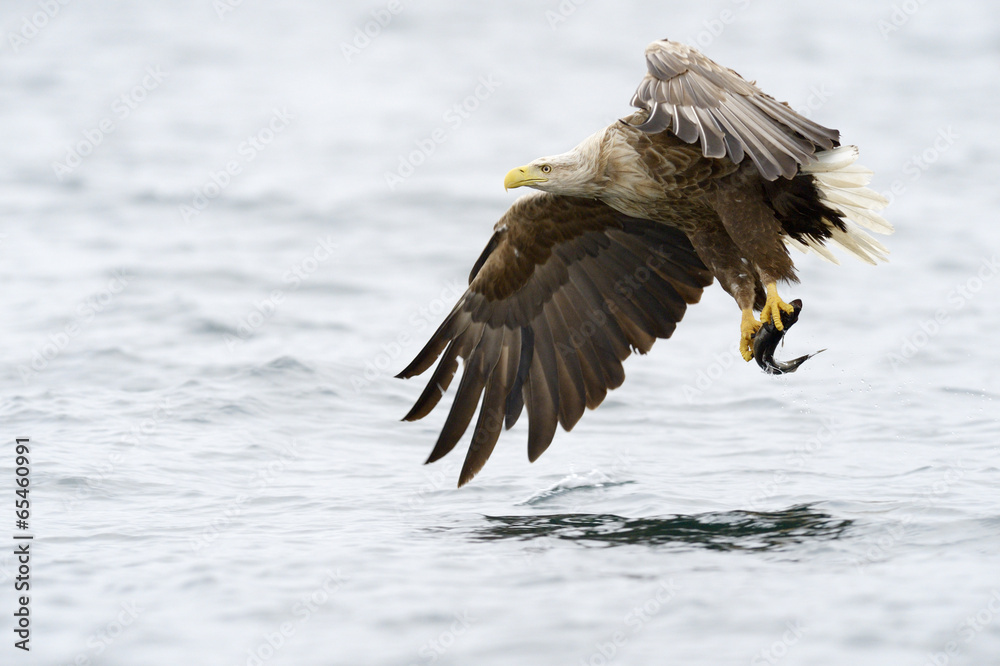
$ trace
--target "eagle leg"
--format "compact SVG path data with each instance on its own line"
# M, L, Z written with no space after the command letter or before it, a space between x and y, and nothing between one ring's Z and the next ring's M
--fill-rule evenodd
M760 320L761 326L770 320L778 331L784 331L784 326L781 316L782 311L789 314L794 312L793 306L783 301L779 296L777 292L777 287L775 282L768 282L766 285L766 301L764 306L761 311Z
M753 357L753 338L762 325L754 316L752 307L742 309L741 332L741 336L739 348L741 354L745 361L749 362Z

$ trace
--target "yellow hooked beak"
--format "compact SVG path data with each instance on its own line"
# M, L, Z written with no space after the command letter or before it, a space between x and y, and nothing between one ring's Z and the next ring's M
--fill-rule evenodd
M504 184L505 190L547 181L549 179L544 176L538 166L526 165L527 166L518 167L509 171L504 178Z

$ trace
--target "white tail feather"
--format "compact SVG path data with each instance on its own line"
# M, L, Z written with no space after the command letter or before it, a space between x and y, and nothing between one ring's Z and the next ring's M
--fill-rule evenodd
M868 184L873 174L869 171L865 170L863 171L848 172L844 171L813 173L813 177L827 187L848 188L862 187Z
M855 187L851 189L830 187L822 185L820 187L824 199L829 203L853 206L864 209L881 210L889 202L880 195L865 187Z
M888 235L892 234L894 230L890 223L873 211L851 206L841 206L840 208L846 215L851 220L861 226L881 234Z
M837 265L840 263L836 256L826 247L823 245L822 241L817 241L806 237L802 243L790 237L786 236L783 241L788 245L806 254L811 250L824 260Z
M835 149L818 153L814 162L801 167L800 173L812 175L819 191L821 200L830 208L838 213L847 230L831 228L831 236L827 240L840 246L867 263L874 264L878 261L887 261L888 249L864 231L861 227L883 234L891 234L894 227L874 211L880 211L889 203L883 196L866 187L873 172L855 163L859 155L857 146L842 146ZM785 243L803 252L811 250L821 257L834 263L839 263L836 258L822 242L806 238L801 242L786 236Z
M799 172L811 173L835 171L839 171L851 166L855 162L859 155L859 149L855 146L841 146L834 149L820 152L816 154L816 160L808 165L804 165Z

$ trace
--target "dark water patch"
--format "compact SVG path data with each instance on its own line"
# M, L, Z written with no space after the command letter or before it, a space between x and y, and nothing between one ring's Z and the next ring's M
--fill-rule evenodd
M799 505L777 512L732 511L662 517L629 518L608 514L557 514L538 516L486 516L488 524L472 536L480 540L555 538L596 545L694 546L715 550L735 551L739 550L756 551L777 550L812 540L828 540L841 538L854 521L834 517L814 510L808 505Z

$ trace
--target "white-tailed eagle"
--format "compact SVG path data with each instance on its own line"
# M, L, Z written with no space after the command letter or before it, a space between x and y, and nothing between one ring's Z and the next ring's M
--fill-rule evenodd
M456 446L482 402L458 485L466 484L486 463L504 426L509 429L527 408L529 460L534 461L549 446L559 423L567 431L625 380L622 362L632 351L647 352L657 338L669 338L686 310L716 278L742 310L739 348L746 361L753 357L752 337L766 320L782 331L781 313L793 309L778 296L776 283L798 281L787 246L837 262L827 246L836 244L868 263L886 259L887 249L863 230L890 234L893 228L875 212L887 205L885 199L866 187L872 173L856 164L857 147L840 145L838 131L821 126L760 91L757 86L686 45L660 39L646 48L647 72L631 101L638 111L587 138L569 152L538 159L508 172L503 185L541 190L518 199L497 223L492 238L471 272L469 288L412 363L397 376L408 378L425 372L441 357L424 391L404 420L422 419L437 405L463 361L464 368L453 404L427 463L441 458Z

